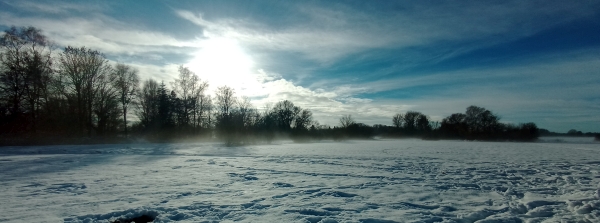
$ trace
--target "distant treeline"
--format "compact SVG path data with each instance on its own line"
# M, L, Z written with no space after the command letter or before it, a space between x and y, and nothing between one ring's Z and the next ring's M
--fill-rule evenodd
M368 126L360 123L348 122L351 117L347 116L340 119L340 123L351 123L349 124L342 124L342 128L345 132L345 136L369 138L369 137L378 136L391 138L402 137L418 137L429 140L442 139L458 139L475 140L498 141L531 141L539 138L539 130L535 123L526 123L517 125L501 123L499 116L484 108L476 106L469 106L464 113L455 113L445 118L440 122L433 122L429 120L428 116L416 111L409 111L403 114L397 114L392 117L393 126L380 125Z
M464 113L451 114L440 122L433 122L425 115L419 112L411 111L391 117L391 125L369 125L358 123L349 115L342 116L337 127L321 125L314 119L311 110L299 107L287 99L261 109L255 108L247 97L238 97L232 88L225 86L219 87L213 96L207 93L208 84L187 68L180 65L177 78L168 84L150 79L141 81L137 70L126 64L110 64L102 53L83 47L79 48L68 46L59 52L39 29L32 27L10 27L0 39L0 144L6 145L27 144L84 143L109 143L126 142L133 138L151 141L197 140L221 140L229 144L245 144L270 141L280 138L288 138L297 141L308 141L325 139L342 140L350 138L396 137L420 137L426 139L508 140L529 141L538 138L540 131L533 122L517 125L499 123L499 117L488 110L477 106L469 106Z
M575 129L571 129L566 133L562 133L552 132L546 129L540 129L540 136L559 136L578 137L596 137L600 138L600 133L590 132L583 133L582 131L579 131Z

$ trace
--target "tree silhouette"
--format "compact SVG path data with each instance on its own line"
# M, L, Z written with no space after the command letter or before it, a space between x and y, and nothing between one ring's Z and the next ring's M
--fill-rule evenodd
M392 121L393 126L395 126L398 133L402 131L405 134L411 136L411 135L422 134L431 130L431 127L429 119L427 116L419 112L413 111L408 111L404 114L397 114L393 116Z
M119 94L118 89L113 87L115 80L111 78L105 74L98 77L96 91L96 95L93 104L94 109L93 110L96 116L96 130L99 135L103 136L112 129L113 133L117 128L118 119L120 111L118 107L119 105Z
M527 123L517 126L509 124L505 124L499 123L499 117L488 110L484 108L475 106L469 106L466 110L465 114L457 113L451 115L443 119L440 127L438 131L442 137L451 138L456 138L486 140L508 140L529 141L537 139L539 136L540 131L534 123Z
M158 120L157 122L160 129L165 130L170 130L174 127L175 123L174 117L175 119L174 111L178 109L175 103L176 95L172 90L169 95L169 91L164 83L165 82L161 82L158 89Z
M455 113L443 119L441 123L440 130L444 136L451 138L456 138L465 137L467 134L468 130L468 126L466 120L466 115L461 113Z
M294 121L294 128L300 130L308 130L309 125L312 125L314 121L313 122L312 112L308 110L304 109L302 109L300 113L299 113Z
M499 117L495 115L490 111L484 108L475 106L470 106L466 109L465 116L466 114L465 120L469 129L470 136L477 138L492 138L495 133L499 130Z
M114 80L113 83L114 87L117 91L118 99L121 105L122 112L123 118L123 124L125 137L129 136L128 135L127 126L127 119L128 109L131 103L135 98L138 91L139 82L138 71L127 65L123 64L117 64L114 69L110 79Z
M277 103L275 105L272 112L274 113L279 130L285 132L290 132L293 123L298 114L300 113L301 109L293 104L290 100L285 100Z
M352 117L351 115L345 115L340 118L339 122L342 128L347 128L351 125L355 124L356 123Z
M567 133L567 135L574 136L581 136L584 134L580 131L575 130L577 129L570 129Z
M392 119L393 126L399 129L400 128L402 128L404 123L404 119L403 115L398 113L399 114L394 115Z
M403 115L403 119L405 131L409 134L414 134L416 130L417 126L417 121L419 117L421 114L420 112L412 111L408 111Z
M236 103L235 92L233 89L227 86L223 86L218 88L215 94L216 94L216 100L217 112L219 117L226 117L230 116L233 110Z
M235 96L235 91L231 88L227 86L219 87L215 93L216 105L216 114L217 121L216 125L217 131L220 137L225 140L227 144L237 143L236 136L237 132L236 132L233 114L237 100Z
M179 105L180 111L178 115L179 125L185 127L190 126L194 128L198 126L198 116L201 116L203 112L202 107L198 106L202 103L204 92L208 85L206 82L202 82L198 76L187 68L183 66L179 66L178 70L179 74L178 78L172 82L173 90L178 96L180 107Z
M417 117L416 124L416 130L422 134L426 132L427 132L431 131L431 127L432 128L429 120L427 116L423 114L421 114Z
M74 48L69 46L65 48L63 52L59 55L59 75L61 76L62 84L61 86L65 95L70 101L74 101L77 106L76 119L79 124L81 130L87 129L88 136L92 136L93 118L93 105L97 95L100 81L104 75L108 75L111 71L111 67L108 65L108 61L100 52L83 47L79 48Z
M7 29L0 39L0 88L2 91L2 99L7 105L8 111L13 120L19 122L18 118L21 114L28 113L31 118L31 129L34 134L37 130L37 122L39 113L45 102L44 100L48 95L48 84L50 81L52 70L52 59L51 55L53 46L47 38L42 34L40 30L34 27L22 27L18 28L14 27Z
M141 123L144 128L147 129L154 125L158 117L159 85L156 81L152 79L147 79L143 84L142 89L138 93L138 108L136 114L140 120Z

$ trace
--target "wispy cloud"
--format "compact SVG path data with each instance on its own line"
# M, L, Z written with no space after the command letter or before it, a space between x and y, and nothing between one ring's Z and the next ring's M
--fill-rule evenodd
M79 12L92 12L101 10L105 8L102 4L95 3L81 4L77 4L62 2L50 1L52 2L40 1L33 2L29 1L13 1L4 1L4 3L23 10L41 13L61 14L70 13L74 11Z
M503 88L507 90L517 90L521 93L527 93L542 96L557 90L552 87L559 87L564 90L571 89L570 91L557 95L550 95L554 98L559 97L573 98L585 96L582 94L600 93L600 90L596 92L582 92L577 90L592 84L596 84L600 79L596 74L600 67L600 58L594 51L599 49L571 52L570 59L563 58L566 54L561 52L562 57L560 59L549 56L544 60L539 60L499 67L477 67L458 70L423 74L416 76L406 76L380 80L361 84L350 88L362 89L356 93L362 93L366 91L371 93L420 87L425 87L438 85L455 86L460 90L470 86L492 88ZM432 89L432 93L436 94L439 92Z
M593 14L593 7L582 7L580 3L574 3L567 7L557 7L558 2L550 2L538 5L531 2L517 1L506 1L498 4L478 3L460 4L445 2L433 4L407 4L405 10L382 13L332 4L325 7L317 5L297 5L298 13L306 15L307 19L298 21L283 28L273 28L249 19L235 19L225 18L214 21L207 21L202 17L202 13L183 10L176 10L177 15L206 29L204 35L219 35L237 39L248 45L269 50L294 51L302 53L308 58L323 62L330 62L341 57L368 49L390 47L400 48L430 44L441 41L469 41L486 39L487 44L494 44L500 41L508 41L535 33L541 30Z
M34 17L20 18L10 15L1 15L2 25L10 26L8 25L25 26L32 25L38 27L43 27L46 34L61 45L92 45L106 52L113 53L119 53L143 51L157 51L164 50L159 47L174 47L168 50L176 50L177 47L194 47L198 45L193 41L181 41L162 33L133 29L127 25L109 18L81 18L53 19Z

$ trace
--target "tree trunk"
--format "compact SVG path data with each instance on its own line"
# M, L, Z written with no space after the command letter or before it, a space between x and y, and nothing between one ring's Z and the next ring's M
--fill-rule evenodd
M126 140L128 138L127 123L126 115L127 113L127 109L125 105L123 106L123 110L124 126L124 130Z
M32 132L34 136L36 133L36 116L35 112L36 112L35 106L35 102L34 102L30 100L31 106L31 110L32 126Z

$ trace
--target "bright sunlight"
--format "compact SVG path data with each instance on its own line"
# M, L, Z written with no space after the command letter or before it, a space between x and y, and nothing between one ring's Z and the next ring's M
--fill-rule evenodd
M198 51L193 59L186 65L189 69L197 74L203 80L210 82L210 89L215 89L221 86L226 85L235 89L237 93L243 93L250 96L260 95L262 91L261 81L256 72L252 58L243 50L235 40L223 38L213 38L205 41L202 48Z

